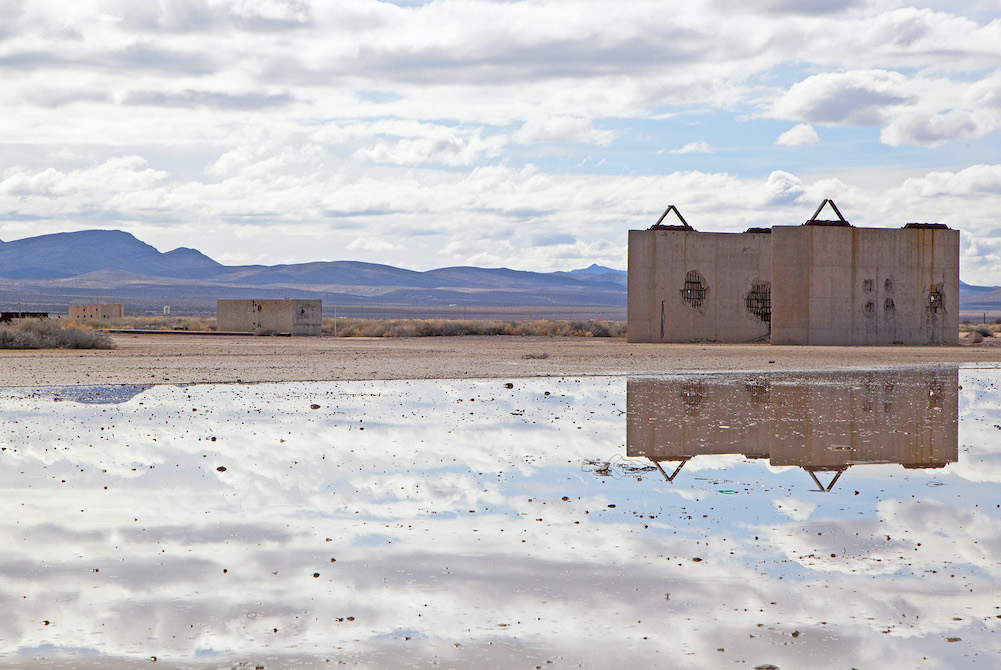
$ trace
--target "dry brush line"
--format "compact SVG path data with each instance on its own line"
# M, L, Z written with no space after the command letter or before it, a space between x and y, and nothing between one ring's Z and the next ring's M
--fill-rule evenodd
M48 319L22 319L0 326L0 349L113 349L116 345L107 334L90 330L83 330L72 326L66 327L57 321Z
M87 320L61 319L67 326L83 329L98 329L109 328L143 330L211 331L216 330L216 318L207 317L167 316L132 316L119 319L101 320L85 319Z
M477 319L465 320L439 319L387 319L337 318L336 323L336 336L341 337L415 337L483 335L537 336L604 337L624 337L626 333L626 323L619 321L593 321L537 320L528 321ZM335 319L327 318L323 320L323 335L335 335Z

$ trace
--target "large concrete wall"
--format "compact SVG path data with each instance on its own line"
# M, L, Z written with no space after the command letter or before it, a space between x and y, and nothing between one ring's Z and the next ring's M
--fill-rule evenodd
M772 227L772 318L771 340L772 344L854 345L907 344L958 344L959 298L959 231L946 229L884 229L805 225Z
M749 293L766 295L771 273L770 235L766 233L703 233L686 230L629 230L628 275L628 338L630 342L684 342L699 341L744 342L766 340L769 334L769 323L759 309L757 316L748 307Z
M321 320L322 301L318 300L267 299L263 300L217 300L217 327L218 331L237 332L263 332L286 333L293 335L320 335L322 327Z
M821 381L806 375L795 377L764 377L743 381L708 377L674 380L628 380L627 385L627 457L646 457L656 461L683 461L702 455L741 454L749 458L768 458L771 465L798 466L808 470L836 470L861 463L897 463L909 468L937 468L958 460L958 370L896 371L825 375Z
M88 304L86 305L69 305L68 318L82 320L110 320L123 318L123 304Z

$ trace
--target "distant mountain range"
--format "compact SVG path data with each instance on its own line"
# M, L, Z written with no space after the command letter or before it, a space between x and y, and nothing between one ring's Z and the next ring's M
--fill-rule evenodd
M960 307L963 312L996 312L1001 309L1001 287L995 286L980 286L967 284L960 281Z
M128 313L170 304L196 312L214 311L217 298L320 298L327 306L378 306L454 308L452 310L519 307L534 308L540 315L547 310L599 307L624 318L626 299L626 272L596 265L576 270L546 273L472 267L452 267L420 272L385 265L348 261L318 262L284 265L225 266L194 249L184 247L163 253L126 232L114 230L92 230L45 235L0 243L0 309L41 309L57 313L68 304L101 301L126 303Z
M597 265L567 271L544 273L473 267L450 267L421 272L378 264L349 261L317 262L269 266L259 265L225 266L195 249L183 247L163 253L126 232L115 230L91 230L40 236L0 243L0 308L65 313L68 305L89 302L124 302L127 315L160 310L170 304L175 313L214 314L217 298L319 298L328 314L337 307L340 314L366 316L520 316L625 319L627 272ZM1001 311L1001 287L960 283L960 309L967 313Z

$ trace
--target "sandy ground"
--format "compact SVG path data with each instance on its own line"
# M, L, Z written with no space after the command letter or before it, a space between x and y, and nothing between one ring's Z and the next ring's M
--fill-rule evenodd
M1001 346L990 346L992 342L954 347L830 347L774 346L763 344L632 344L616 339L521 337L350 338L289 338L115 334L116 350L70 351L0 351L0 386L21 386L346 380L381 379L512 378L538 376L581 376L611 374L652 374L682 371L843 369L906 365L977 363L1001 363Z

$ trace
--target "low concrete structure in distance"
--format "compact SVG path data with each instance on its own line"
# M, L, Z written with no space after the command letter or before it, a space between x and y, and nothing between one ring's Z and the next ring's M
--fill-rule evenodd
M769 341L773 344L863 345L902 344L958 344L959 298L959 232L938 224L910 224L900 229L858 228L850 225L827 199L805 225L752 229L742 233L706 233L694 231L672 205L651 229L629 231L628 332L629 342L744 342ZM828 203L835 212L838 220L817 220L817 216ZM666 215L673 210L683 225L660 225Z
M285 334L296 336L315 336L321 334L322 326L321 318L322 300L274 299L255 300L251 299L219 299L217 303L217 330L229 332L255 332Z
M123 304L87 304L85 305L69 305L69 318L80 320L111 320L124 318Z

